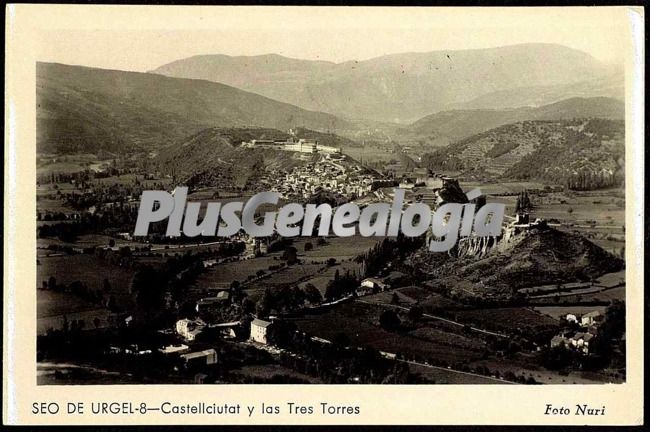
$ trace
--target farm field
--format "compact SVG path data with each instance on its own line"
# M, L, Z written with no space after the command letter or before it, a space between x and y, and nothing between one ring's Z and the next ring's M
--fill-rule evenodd
M52 173L59 173L66 174L75 173L83 171L88 168L88 164L84 163L80 161L61 161L59 162L55 162L43 164L37 166L37 175L42 175Z
M37 365L37 385L88 385L143 384L142 379L134 377L132 374L125 374L121 372L107 370L86 365L67 363L39 362Z
M84 322L86 329L101 328L109 327L110 325L109 318L111 314L106 308L97 308L87 310L39 318L37 318L37 335L45 334L50 329L61 329L63 325L65 316L69 323L75 320ZM95 319L98 320L96 328L95 326Z
M498 370L503 377L504 373L510 372L520 376L530 377L543 384L603 384L603 382L621 382L621 380L603 380L603 376L597 376L584 372L572 372L567 375L561 375L554 371L550 371L540 367L533 366L527 359L519 360L513 360L499 359L498 361L494 360L481 360L470 363L472 367L482 366L494 371Z
M539 312L543 314L551 317L558 320L563 317L566 317L567 314L573 314L579 316L593 311L597 311L603 314L607 308L603 306L544 306L542 307L535 307L534 309Z
M303 374L277 364L270 364L266 365L247 365L229 372L233 374L245 376L250 379L254 380L253 383L257 380L266 382L276 376L284 376L299 380L305 381L311 384L322 384L322 381L318 378Z
M463 190L467 192L478 187L484 195L507 193L517 193L527 189L543 189L545 185L541 183L533 182L506 182L492 183L470 182L466 182L461 179L460 184Z
M37 273L37 286L40 287L43 281L47 281L50 276L54 276L58 284L62 283L67 285L75 281L80 281L87 284L90 289L101 289L103 285L103 280L108 279L113 291L119 293L129 293L131 282L134 274L133 270L113 265L102 259L91 255L83 254L41 258Z
M320 264L294 264L274 273L270 276L261 280L258 282L260 286L267 286L272 287L287 284L295 284L300 280L316 274L321 270L324 269L324 265Z
M610 302L614 300L618 300L625 301L626 286L621 286L610 289L601 289L600 291L583 293L582 294L576 293L572 293L568 295L560 295L558 300L559 304L565 303L571 304L593 302ZM547 297L539 297L534 300L545 301L551 307L555 301L555 296L549 296Z
M343 152L352 158L358 160L362 160L365 162L372 162L383 161L385 162L398 157L392 150L385 147L366 146L362 147L353 147L343 146Z
M205 289L217 287L225 287L230 286L231 282L236 281L243 282L247 279L249 275L254 275L260 270L268 271L269 266L278 265L280 261L270 255L268 256L260 257L247 260L230 262L217 265L208 269L199 276L194 285L198 289Z
M346 303L336 306L332 309L323 313L294 320L299 329L315 336L330 340L338 333L345 333L349 338L352 346L370 346L378 350L393 353L399 352L420 358L433 358L450 362L465 362L480 357L481 352L455 346L451 346L454 342L453 335L446 336L445 340L435 341L427 340L402 333L388 332L370 322L377 321L382 308L354 303Z
M95 178L93 181L99 184L106 185L127 185L139 182L144 189L155 186L158 187L162 185L163 187L170 186L173 181L169 178L147 179L146 180L144 175L138 174L121 174L123 175L99 178Z
M44 194L39 197L37 193L37 211L39 212L62 213L68 215L73 214L78 212L66 204L61 200L57 199L52 199L49 194ZM51 223L55 223L58 221L47 221Z
M361 265L352 261L344 261L346 262L341 262L331 267L326 267L323 271L313 274L316 276L305 280L298 285L302 288L307 284L311 284L315 286L324 297L327 286L331 280L333 280L337 271L342 275L349 271L353 274L357 273L361 270Z
M115 243L115 248L116 250L122 247L127 246L131 248L147 246L146 244L137 242L118 239L106 235L96 234L87 234L77 237L74 243L64 242L59 239L54 237L42 238L37 240L37 248L46 248L51 245L75 247L78 248L86 248L100 246L108 246L112 239Z
M56 283L68 285L76 281L84 283L92 290L102 290L105 278L110 283L111 293L119 306L129 308L133 301L130 291L131 282L135 273L132 269L116 266L102 259L91 255L79 254L77 255L67 255L44 257L39 257L37 269L37 287L41 287L52 275L56 279ZM56 302L57 298L50 299ZM59 307L53 304L52 308Z
M364 237L358 235L349 237L327 237L325 245L316 245L316 239L306 238L296 238L293 245L298 251L298 257L307 261L325 261L331 257L335 258L339 261L353 258L363 253L371 248L379 241L378 238L368 237ZM304 245L308 242L312 243L313 247L312 251L304 251Z
M37 334L45 334L49 328L58 329L62 328L65 316L69 323L75 320L83 320L87 328L95 328L94 322L95 318L99 319L98 326L99 328L108 326L108 317L110 313L108 310L97 305L84 300L70 293L62 293L39 289L36 294L37 300Z
M409 370L413 373L420 375L423 378L436 384L509 384L509 383L499 380L475 374L471 374L458 371L448 370L441 368L435 368L417 364L409 363Z
M500 308L488 309L466 310L460 310L456 312L456 320L465 324L473 324L477 327L486 329L497 330L510 331L543 325L557 325L556 321L550 317L537 312L531 309L522 307L517 307L513 308Z

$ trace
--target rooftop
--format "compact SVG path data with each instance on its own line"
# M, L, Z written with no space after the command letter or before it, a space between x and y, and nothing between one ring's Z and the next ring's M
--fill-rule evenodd
M182 357L187 360L197 358L203 357L211 355L216 355L216 351L213 349L209 349L205 350L181 355L181 357Z
M271 323L271 322L255 318L251 323L251 325L252 325L265 328L272 324Z

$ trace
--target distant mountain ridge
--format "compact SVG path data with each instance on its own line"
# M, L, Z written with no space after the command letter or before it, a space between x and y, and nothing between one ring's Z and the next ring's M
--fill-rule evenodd
M464 50L442 50L430 52L392 54L367 60L338 63L293 59L277 55L234 57L223 55L201 55L175 61L159 67L151 72L167 76L202 79L226 84L308 109L331 113L343 117L393 122L413 121L426 115L451 108L500 108L530 105L541 105L576 96L586 97L601 96L623 98L623 76L621 71L604 64L584 52L554 44L522 44L495 48Z
M121 151L132 149L155 149L209 127L242 127L246 126L269 127L284 130L297 126L333 132L340 128L354 128L351 124L330 114L306 110L222 84L199 80L172 78L154 74L109 70L49 63L37 63L37 147L40 152L66 152L106 150Z
M442 136L454 140L465 138L499 126L526 120L569 120L575 118L602 118L622 120L625 118L625 106L623 102L617 99L604 97L595 97L593 98L572 98L539 107L526 107L511 109L484 109L443 111L427 116L400 130L400 134L425 137L429 136L436 137Z

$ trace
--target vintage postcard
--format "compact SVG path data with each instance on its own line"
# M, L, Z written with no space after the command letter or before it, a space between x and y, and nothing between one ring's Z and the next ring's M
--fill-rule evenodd
M78 5L7 5L6 37L3 423L8 424L412 424L642 425L643 421L644 9L639 7L480 8L82 6Z

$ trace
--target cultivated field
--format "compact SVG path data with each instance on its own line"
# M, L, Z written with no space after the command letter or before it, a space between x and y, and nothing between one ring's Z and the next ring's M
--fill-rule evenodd
M558 320L563 317L566 317L567 314L573 314L579 317L584 314L594 311L597 311L601 313L605 313L606 307L604 306L547 306L549 307L543 306L545 307L535 307L534 309L539 312L543 314L551 317Z
M99 319L98 327L104 327L108 325L108 321L109 311L94 304L86 301L70 293L61 293L43 290L37 290L37 330L38 334L44 334L49 329L61 329L63 325L65 316L69 323L75 320L83 320L87 328L95 328L94 322L95 318Z
M275 377L287 377L307 382L311 384L322 384L321 380L317 378L297 372L277 364L266 364L264 365L247 365L237 369L231 370L230 373L243 376L253 380L253 382L258 381L265 382Z
M295 320L296 325L302 330L312 335L331 340L339 333L347 334L352 346L370 346L378 350L393 353L402 353L420 358L443 360L450 363L470 361L481 356L480 350L471 350L464 346L458 346L454 334L433 332L427 335L427 339L416 337L407 333L389 332L372 323L378 321L382 308L351 302L336 306L332 309L323 313Z
M503 308L468 310L460 310L456 312L456 320L465 324L473 324L480 328L498 330L510 331L544 325L558 325L554 319L528 308L517 307L515 308Z
M409 363L409 370L427 380L436 384L508 384L507 382L489 377L441 368Z

